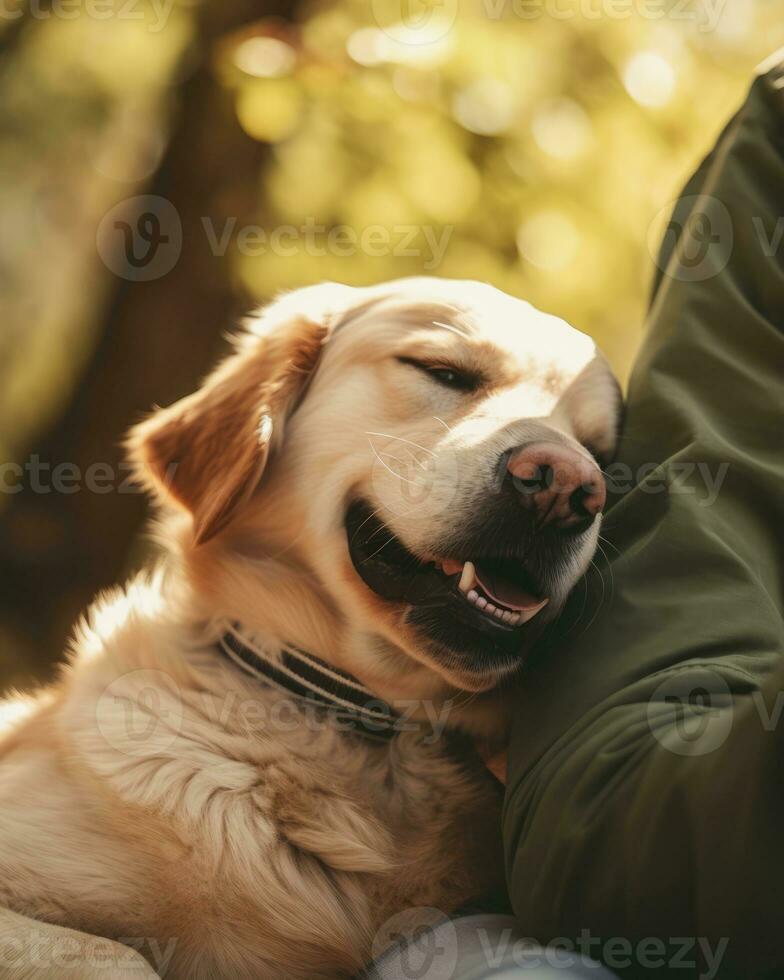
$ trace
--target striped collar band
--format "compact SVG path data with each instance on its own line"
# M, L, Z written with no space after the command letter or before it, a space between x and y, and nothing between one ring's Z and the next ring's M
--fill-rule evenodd
M377 697L354 677L297 648L287 646L276 652L269 651L243 633L237 625L227 623L225 631L218 642L220 652L237 667L262 683L278 688L302 702L313 704L327 712L341 728L374 740L389 741L397 734L399 717L387 703Z

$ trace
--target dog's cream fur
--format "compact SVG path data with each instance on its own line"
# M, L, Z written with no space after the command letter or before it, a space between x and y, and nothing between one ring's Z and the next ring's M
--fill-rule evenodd
M343 519L347 497L361 491L410 550L424 559L434 557L453 523L471 519L490 461L524 435L528 419L543 419L571 443L609 455L617 427L615 383L590 340L559 321L481 284L412 280L361 291L329 284L288 295L249 324L234 353L197 393L141 423L129 438L140 475L164 506L158 534L166 553L157 569L98 601L77 630L68 665L53 688L0 706L0 906L0 973L7 977L101 976L246 977L300 980L352 977L377 951L373 939L390 915L416 905L451 911L500 885L499 788L474 756L456 753L451 740L409 732L384 746L299 717L285 694L250 679L214 652L224 620L235 620L271 650L290 642L353 674L390 703L412 698L422 719L445 716L450 727L490 741L500 739L506 722L494 674L469 672L432 647L405 622L405 608L378 598L358 579L347 552ZM486 381L479 396L442 389L398 357L424 358L483 372ZM592 533L562 583L563 596L582 572L596 544ZM19 953L13 967L3 950Z

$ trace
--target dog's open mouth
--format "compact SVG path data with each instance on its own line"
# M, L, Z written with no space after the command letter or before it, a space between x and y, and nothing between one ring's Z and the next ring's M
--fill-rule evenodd
M356 571L367 585L382 598L409 603L415 606L444 606L472 625L508 632L521 629L547 605L548 599L519 559L477 555L473 559L439 558L426 562L412 554L363 501L356 501L349 506L346 517L346 526L349 552Z
M512 560L486 560L475 564L471 561L462 562L448 559L441 562L441 570L446 576L458 575L457 588L469 602L483 613L514 627L528 622L548 603L547 597L542 598L537 595L530 577L520 565Z

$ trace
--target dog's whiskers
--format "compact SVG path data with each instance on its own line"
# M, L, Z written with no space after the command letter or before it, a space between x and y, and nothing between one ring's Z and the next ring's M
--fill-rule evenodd
M602 589L601 595L591 618L582 631L584 633L588 631L597 617L605 599L606 591L604 578L601 571L596 563L591 558L590 565L598 575L601 583Z
M366 524L378 515L380 508L376 508L361 522L354 533L355 535L359 533ZM383 521L380 524L382 528L387 526ZM376 533L377 533L378 529L376 529L371 537Z
M369 440L372 452L378 461L390 474L403 482L414 485L418 485L416 481L403 476L401 473L397 472L383 459L383 455L391 456L388 453L380 454L376 449L371 440ZM401 462L398 457L391 457Z
M433 320L431 322L433 326L440 327L454 333L462 338L466 338L470 337L470 333L465 329L461 329L455 324L450 324L443 321Z
M607 538L600 534L598 537L598 541L608 547L612 547L618 556L618 557L622 557L622 553L620 549L613 543Z
M422 471L426 472L427 468L426 465L419 460L413 450L413 449L408 446L403 446L404 451L408 454L408 456Z
M420 450L432 457L436 455L433 451L413 441L400 436L381 432L371 431L366 431L365 434L369 436L375 436L383 438L386 438L400 442Z
M568 635L576 630L582 620L586 610L588 600L589 590L587 580L585 576L583 576L580 583L582 586L583 595L581 607L579 612L569 627L564 631L564 635Z
M383 524L374 534L381 530L387 530L390 536L386 541L384 541L378 549L370 555L363 559L362 564L366 563L374 558L395 539L394 533L390 530L386 524ZM412 555L410 560L411 564L418 562L418 559Z
M601 543L601 536L597 542L597 549L606 563L610 578L610 584L609 599L611 602L614 595L614 573L612 563L609 559Z

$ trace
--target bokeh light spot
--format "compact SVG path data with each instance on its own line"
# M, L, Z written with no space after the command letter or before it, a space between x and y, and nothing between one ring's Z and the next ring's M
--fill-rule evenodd
M482 135L493 135L507 130L514 120L516 108L515 98L509 85L499 79L485 78L473 83L456 94L452 106L454 117L467 130Z
M579 247L580 235L572 220L562 212L555 210L540 211L528 219L520 226L517 236L517 247L522 258L538 268L549 271L558 271L569 265L576 255Z
M292 71L296 62L296 55L291 46L278 39L270 37L251 37L240 43L234 52L234 61L237 67L244 72L252 76L264 78L273 78L288 74Z
M548 101L535 112L532 122L532 134L535 141L543 151L556 158L566 160L574 158L584 153L592 139L592 128L588 116L579 104L568 98L557 98Z
M651 108L658 108L667 104L674 93L676 78L674 66L662 55L653 51L644 51L636 54L628 61L623 70L623 83L630 96L641 105Z

